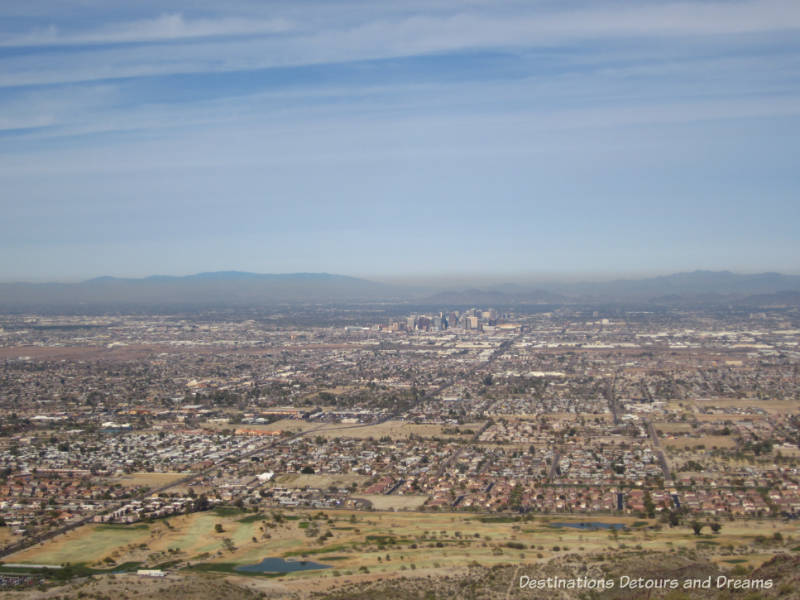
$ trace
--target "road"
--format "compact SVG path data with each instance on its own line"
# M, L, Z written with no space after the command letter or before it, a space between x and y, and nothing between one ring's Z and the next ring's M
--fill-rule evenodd
M75 529L93 521L95 517L110 513L133 500L143 500L145 497L164 492L175 487L185 485L201 478L227 464L249 458L263 452L276 443L284 443L307 435L325 430L324 424L319 427L298 433L290 437L272 441L240 455L233 451L209 467L173 482L148 491L119 503L105 506L101 511L95 512L75 522L68 524L33 537L24 539L0 550L0 558L10 555ZM520 335L501 343L486 361L478 363L470 369L470 374L474 373L478 368L489 365L515 342L523 336ZM426 399L434 397L457 382L453 379L425 395ZM457 459L461 452L459 449L441 468L440 474ZM343 430L372 426L376 423L358 424L345 428L339 426L338 430ZM377 423L382 423L398 416L398 414L388 414ZM473 438L472 442L477 441L480 434L486 429L487 424Z
M665 483L672 480L671 473L665 456L658 437L657 432L653 423L648 421L646 425L656 453L659 459L664 477Z
M553 456L552 463L549 470L548 475L548 481L552 483L552 482L558 474L558 470L561 456L560 449L556 448Z
M454 378L450 381L439 386L430 392L424 395L423 400L428 400L433 399L441 394L445 390L452 386L458 381L466 379L473 374L480 368L488 366L492 363L517 341L523 337L523 333L511 339L505 341L498 345L491 355L486 361L476 363L470 368L466 374L457 376L459 378Z
M142 500L149 496L163 492L176 487L186 485L207 475L211 472L227 464L240 461L256 455L266 450L275 444L290 441L311 434L326 430L323 424L318 427L297 433L287 438L274 439L242 454L237 454L237 450L232 451L210 466L200 471L190 474L185 477L154 489L150 489L146 492L137 496L105 506L102 510L93 513L77 521L29 538L24 539L0 550L0 558L10 555L75 529L92 522L95 517L110 513L134 500ZM339 426L338 430L372 426L373 422L368 424L358 424L345 428Z
M491 364L518 340L522 338L521 334L503 342L495 349L490 357L484 362L477 363L470 369L469 374L473 374L477 369L487 366ZM450 467L454 464L462 453L464 449L468 444L466 444L460 448L447 460L442 464L438 471L438 475L441 476ZM433 398L449 387L456 383L455 379L441 386L426 396L426 398ZM481 434L491 425L488 420L479 431L478 430L469 443L476 443L479 439Z
M616 372L609 382L607 387L606 394L610 410L612 414L613 418L613 423L618 426L619 422L618 407L616 400L615 391L616 376L617 378Z

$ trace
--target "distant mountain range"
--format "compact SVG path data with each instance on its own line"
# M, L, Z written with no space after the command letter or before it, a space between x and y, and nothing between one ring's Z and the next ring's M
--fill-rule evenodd
M152 276L140 279L101 277L78 283L0 283L0 310L29 310L102 306L199 307L234 307L300 303L404 302L442 306L500 306L536 304L649 303L656 305L727 304L762 306L800 305L800 276L766 273L745 275L724 271L701 271L638 279L623 279L604 282L516 284L510 283L480 288L439 290L423 292L415 288L390 285L353 277L322 273L261 274L233 271L224 271L182 276Z
M471 298L484 300L499 304L648 303L659 305L714 304L773 305L800 305L800 276L766 273L748 275L736 274L729 271L694 271L650 278L632 279L621 279L603 282L581 282L575 283L541 282L534 285L504 284L485 289L476 289L439 293L430 297L430 301L458 300L460 304L469 304Z
M564 292L600 296L606 295L614 297L624 296L644 299L671 294L696 296L706 294L735 295L770 294L790 290L800 290L800 276L786 275L771 272L756 274L736 274L729 271L697 271L642 279L616 280L603 283L578 283L561 287Z
M392 298L398 294L392 286L352 277L321 273L262 274L232 271L225 271L182 276L165 276L157 275L139 279L104 276L77 283L0 283L0 308L75 306L105 306L114 305L137 306L242 306L266 304L338 302L357 302Z

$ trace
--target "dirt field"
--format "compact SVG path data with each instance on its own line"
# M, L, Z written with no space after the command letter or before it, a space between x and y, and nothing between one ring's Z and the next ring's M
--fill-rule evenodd
M654 424L656 430L666 435L680 433L691 433L694 429L693 425L686 423L665 423L659 422Z
M414 424L391 420L377 425L360 425L356 426L343 424L326 425L314 433L329 438L343 436L365 439L371 437L378 438L387 436L393 439L404 439L413 434L423 437L454 437L469 438L472 434L462 435L454 435L442 433L447 426L428 424ZM484 424L480 423L471 423L459 426L460 430L470 430L476 433Z
M665 447L686 448L693 448L697 446L703 446L707 449L720 448L732 448L736 446L736 438L733 436L710 436L694 437L683 436L674 438L662 437L661 442Z
M133 473L122 477L111 479L111 484L119 484L125 487L137 487L146 486L155 489L172 483L182 478L187 477L190 473Z
M290 419L282 419L266 425L250 425L242 426L248 429L267 431L274 431L278 430L283 431L297 432L313 430L320 428L322 425L319 423L310 423L306 421L295 419ZM231 425L223 425L222 427L229 427Z
M370 479L366 476L352 473L337 475L319 475L297 474L287 474L278 476L275 480L275 485L285 487L307 487L325 489L332 485L339 487L345 487L355 483L360 486Z
M356 497L368 500L372 503L372 507L377 510L411 510L421 507L427 500L429 496L419 495L382 495L360 495Z
M20 537L14 535L9 527L0 527L0 545L4 545L16 541Z
M404 439L413 434L423 437L455 437L465 439L469 438L472 434L451 435L443 432L448 426L428 424L412 424L394 420L375 425L365 424L329 423L309 422L296 419L282 419L266 425L246 425L245 428L260 431L286 431L294 433L308 432L328 438L345 437L364 439L371 437L378 438L388 436L393 439ZM460 425L459 429L477 432L482 426L482 422ZM217 424L213 426L218 429L230 428L230 425Z

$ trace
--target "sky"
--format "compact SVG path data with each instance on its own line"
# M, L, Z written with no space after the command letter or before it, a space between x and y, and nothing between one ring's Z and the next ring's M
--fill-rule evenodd
M800 2L793 0L490 1L486 0L292 1L37 0L0 3L0 281L78 280L103 275L136 277L232 269L266 273L327 272L386 279L405 277L597 277L707 269L800 273Z

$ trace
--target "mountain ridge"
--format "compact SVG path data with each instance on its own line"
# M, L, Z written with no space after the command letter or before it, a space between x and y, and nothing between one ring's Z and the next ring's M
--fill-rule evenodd
M739 274L729 271L711 271L697 270L645 278L590 282L573 282L503 283L479 287L467 284L462 290L449 286L426 291L410 286L391 285L361 278L324 272L258 273L243 271L211 271L179 276L155 275L139 278L125 278L106 275L75 283L0 283L0 309L86 305L233 306L297 303L335 303L385 301L451 305L488 305L627 303L651 303L655 305L720 304L799 304L800 276L769 272L750 274Z

